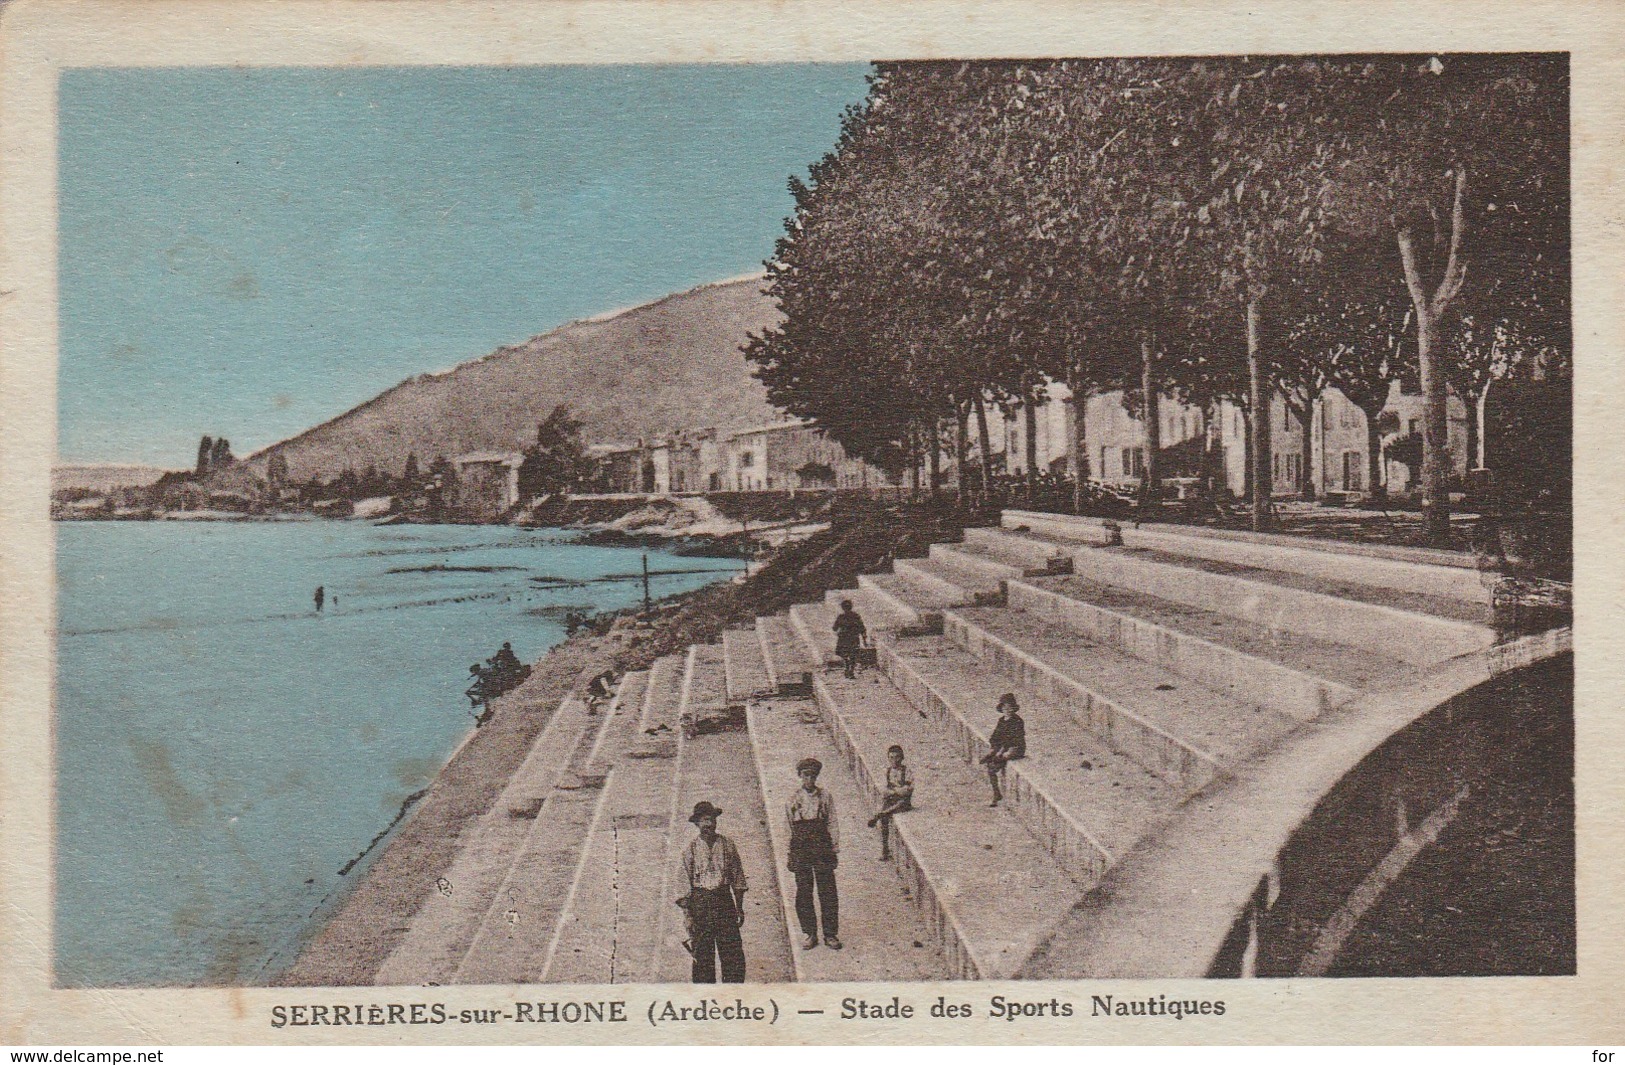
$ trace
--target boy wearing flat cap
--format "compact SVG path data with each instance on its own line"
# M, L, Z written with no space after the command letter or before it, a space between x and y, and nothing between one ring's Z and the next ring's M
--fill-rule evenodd
M706 800L697 803L689 820L698 827L699 833L682 852L682 876L688 894L677 904L686 909L692 944L692 982L697 983L718 983L717 964L720 959L721 982L742 983L745 978L746 961L740 931L744 919L743 900L748 885L735 844L717 832L718 818L723 811Z
M843 949L838 935L839 905L835 874L838 858L839 834L834 797L816 784L822 765L816 758L804 758L795 766L802 785L787 803L786 812L791 832L788 865L796 880L795 910L803 936L802 949L811 949L817 946L819 923L813 900L815 886L823 925L823 941L830 949Z

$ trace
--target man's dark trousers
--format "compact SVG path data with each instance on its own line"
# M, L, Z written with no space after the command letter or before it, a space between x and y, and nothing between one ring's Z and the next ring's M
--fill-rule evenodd
M718 983L716 965L720 957L722 983L744 983L746 965L736 908L731 889L715 890L694 889L690 896L690 912L694 923L692 978L693 983Z
M795 907L800 928L805 935L817 937L819 928L814 906L813 893L816 882L819 910L821 910L824 938L838 937L839 907L835 869L826 867L812 868L802 867L795 870L796 898Z

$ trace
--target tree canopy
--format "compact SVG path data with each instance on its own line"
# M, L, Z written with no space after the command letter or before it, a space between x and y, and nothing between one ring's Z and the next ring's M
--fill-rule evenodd
M1156 396L1168 392L1204 406L1222 398L1250 405L1279 392L1300 406L1333 384L1360 403L1417 363L1431 418L1442 417L1445 382L1477 389L1487 337L1563 351L1568 347L1567 65L1561 55L1379 56L881 63L872 70L868 99L846 112L835 148L789 185L796 205L766 271L784 319L745 346L774 403L821 426L853 453L896 472L937 447L940 426L984 405L1029 408L1057 380L1078 390L1137 389L1153 457ZM1423 432L1432 504L1440 509L1441 428ZM1484 373L1505 373L1504 357L1493 355Z

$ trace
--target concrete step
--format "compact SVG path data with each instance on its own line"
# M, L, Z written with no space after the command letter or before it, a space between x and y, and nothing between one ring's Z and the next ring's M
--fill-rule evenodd
M1119 533L1125 546L1157 549L1177 554L1304 575L1487 606L1492 605L1492 588L1479 576L1473 558L1462 553L1416 548L1351 543L1285 535L1154 523L1137 526L1123 522ZM1110 538L1100 519L1007 510L1000 521L1005 529L1025 529L1036 537L1075 543L1104 544Z
M1052 858L1011 807L989 808L986 776L968 762L962 748L878 672L866 672L853 681L820 671L813 680L819 707L828 722L834 742L870 804L877 805L883 790L886 749L893 743L903 746L916 778L915 809L895 820L897 868L956 977L999 979L1013 974L1081 895L1083 889ZM774 649L784 656L791 641L815 639L804 623L794 635L777 619L773 619ZM822 646L816 643L802 648L800 662L809 662ZM803 614L818 607L794 608ZM890 641L880 640L883 655Z
M425 900L413 918L404 937L379 968L374 980L378 984L416 985L450 982L496 897L514 858L533 826L533 820L565 770L582 737L598 719L588 716L584 702L573 697L565 699L538 735L525 759L489 810L464 830L457 854L442 883L424 884Z
M529 812L532 826L512 858L510 866L450 983L479 984L535 982L543 976L556 945L561 920L580 869L582 856L603 798L606 775L592 772L601 737L616 714L613 703L582 733L559 780L540 806Z
M1141 529L1122 528L1123 543L1116 550L1135 557L1403 611L1484 626L1493 624L1492 589L1474 570L1354 555L1328 550L1314 550ZM1049 555L1074 553L1078 542L1032 530L967 528L964 541L997 557L1017 560L1039 567ZM1090 540L1089 546L1107 546Z
M1170 815L1184 794L1111 747L1075 721L1028 696L1024 713L1029 755L1006 768L1005 799L1055 861L1082 885L1091 886L1145 833ZM981 662L941 637L887 644L881 655L889 679L966 749L967 761L975 763L990 750L989 740L998 718L995 708L1000 697L1015 686L987 671Z
M960 605L972 602L978 594L997 594L1000 589L1000 582L1008 577L1008 573L989 574L976 569L967 569L938 553L924 559L898 559L894 561L894 572L915 587L927 589L935 596L952 605Z
M774 690L775 684L768 672L757 636L753 629L730 629L723 633L723 647L727 694L730 702L745 703L752 698L759 697Z
M663 873L665 906L660 912L661 931L655 979L665 982L690 982L692 957L681 943L686 937L682 911L672 903L687 893L680 872L680 852L698 831L687 820L696 802L708 801L722 809L718 830L735 844L751 888L745 895L745 922L741 930L746 959L746 979L751 982L787 982L794 979L790 940L781 903L775 863L754 752L744 719L740 719L735 730L685 736L679 754L672 807L672 852ZM686 658L684 700L678 711L685 720L706 721L706 703L725 699L723 646L694 644Z
M978 544L967 542L958 544L931 544L929 559L947 568L949 579L958 584L957 576L975 583L959 585L973 591L985 591L1004 580L1022 578L1035 563L1012 552L995 553Z
M1293 633L1396 657L1423 667L1492 645L1496 635L1488 626L1300 589L1252 576L1215 573L1159 556L1149 557L1137 549L1114 547L1082 547L1071 550L1076 575L1173 602L1238 617L1271 632ZM998 547L985 537L982 543L957 545L944 550L966 564L980 564L985 568L1019 565L1019 560L1030 548L1031 538L1006 533L1009 539Z
M1271 634L1230 615L1199 610L1095 582L1073 577L1006 580L1009 606L1040 615L1095 642L1162 668L1234 698L1307 719L1351 699L1359 689L1406 682L1418 673L1415 667L1392 658L1289 634ZM920 607L935 600L921 596L917 584L898 588L899 597Z
M874 808L834 744L814 699L754 699L746 709L772 846L776 879L790 937L796 981L915 981L951 979L954 975L941 949L893 870L879 862L879 833L864 823ZM782 812L799 785L794 765L804 757L816 757L824 766L819 783L835 798L841 837L841 864L837 874L841 903L841 952L819 947L803 951L794 912L794 877L787 872L789 829Z
M693 736L696 727L711 719L724 715L731 703L727 689L726 658L724 647L720 644L691 644L686 656L678 715L678 720L687 734Z
M1290 632L1266 630L1233 615L1188 606L1080 577L1061 577L1008 582L1008 603L1106 646L1167 669L1234 698L1307 719L1346 702L1362 691L1412 682L1420 673L1419 667L1395 657Z
M1196 792L1229 766L1267 747L1299 724L1298 718L1224 696L1156 666L1079 638L1076 634L1020 609L964 608L945 615L945 637L1047 707L1062 708L1093 735L1179 789L1182 796Z
M1272 583L1284 587L1486 627L1494 623L1493 605L1487 600L1491 589L1475 580L1475 586L1486 592L1484 601L1429 594L1414 588L1396 588L1362 583L1346 575L1316 573L1306 574L1266 565L1252 565L1229 560L1200 557L1161 548L1135 546L1127 549L1142 558L1201 571ZM1183 543L1174 542L1169 547L1184 547Z
M679 731L669 726L652 734L647 730L678 719L684 658L669 655L653 663L642 707L616 717L600 747L599 757L613 765L560 921L557 941L543 978L549 982L588 983L652 982L658 979L657 956L665 907L675 908L664 893L675 838L673 816L677 763L682 739Z
M935 613L965 603L963 596L942 594L935 585L919 580L904 571L890 574L863 575L859 577L860 585L884 597L893 604L893 610L901 614L911 615L916 623L922 613Z
M889 598L862 584L864 578L860 575L858 588L834 589L826 592L824 601L838 610L840 602L849 600L854 603L854 608L864 621L867 630L877 631L914 623L917 619L897 610Z
M682 656L667 656L659 659L652 665L638 727L639 731L651 736L668 734L676 730L678 709L681 699L681 688L685 675L686 654Z

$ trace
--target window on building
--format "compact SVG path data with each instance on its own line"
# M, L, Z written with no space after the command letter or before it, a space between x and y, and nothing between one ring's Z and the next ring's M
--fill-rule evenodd
M740 462L741 466L750 466L754 464L754 459L753 452L747 450L740 453Z
M1102 446L1100 449L1100 457L1098 469L1098 474L1102 479L1107 476L1107 470L1109 451L1108 447Z
M1272 455L1273 463L1273 480L1278 483L1282 481L1283 463L1282 461L1283 457L1279 452Z

